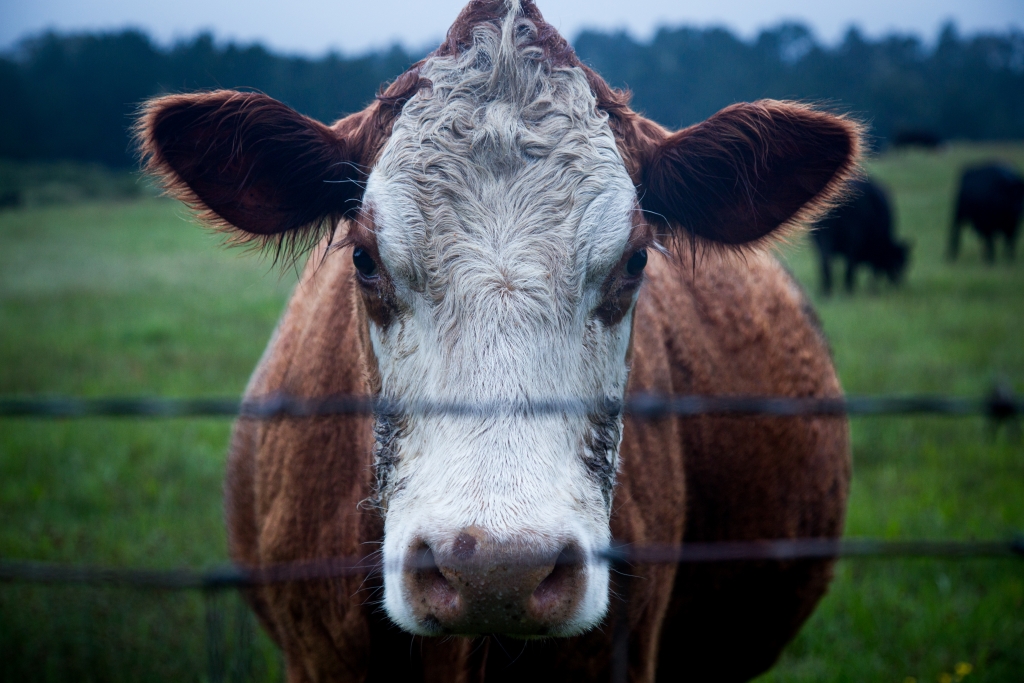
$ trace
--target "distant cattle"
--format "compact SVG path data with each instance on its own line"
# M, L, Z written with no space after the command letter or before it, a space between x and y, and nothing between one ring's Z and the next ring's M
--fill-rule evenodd
M1002 235L1005 241L1007 256L1012 261L1014 257L1017 237L1024 207L1024 178L1013 169L998 163L988 163L966 168L962 174L949 243L949 259L955 261L959 252L961 227L966 222L970 222L983 241L985 261L992 264L995 260L995 235Z
M910 245L894 240L892 212L885 192L878 184L868 179L862 179L851 183L849 199L820 220L812 236L819 250L822 278L822 290L826 295L832 292L831 260L836 256L842 256L846 260L845 287L848 292L854 291L857 269L862 263L870 266L875 276L885 274L893 284L900 284L909 257Z

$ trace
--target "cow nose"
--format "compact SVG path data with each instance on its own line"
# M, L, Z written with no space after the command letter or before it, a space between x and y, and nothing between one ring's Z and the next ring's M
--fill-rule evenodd
M406 596L415 617L426 630L440 634L475 635L487 634L546 635L575 617L585 590L586 572L583 555L576 543L564 542L546 550L527 543L494 543L480 529L470 528L442 541L417 540L408 554L404 570Z

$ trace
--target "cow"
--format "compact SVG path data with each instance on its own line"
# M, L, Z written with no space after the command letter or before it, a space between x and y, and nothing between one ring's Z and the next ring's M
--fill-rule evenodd
M964 223L970 223L983 241L985 262L989 264L995 263L995 237L1000 234L1005 241L1007 260L1014 261L1018 233L1024 209L1024 178L1013 169L1003 164L992 162L965 168L961 176L950 236L948 255L949 261L955 261L959 253L961 228Z
M884 190L876 181L861 177L850 183L847 199L818 222L812 235L819 252L821 272L821 289L826 296L832 293L831 261L836 254L846 259L845 288L850 294L854 291L857 269L862 264L869 265L875 278L884 274L895 286L901 282L909 257L910 245L894 240L892 212Z
M613 542L638 545L790 538L836 538L842 532L850 472L848 425L844 417L624 417L622 400L636 394L842 396L828 347L805 295L767 248L831 205L858 168L862 132L858 122L801 104L767 100L730 106L701 123L674 133L632 111L627 94L611 88L585 64L529 0L473 0L459 15L441 46L386 87L370 105L328 127L260 93L222 91L165 95L146 104L136 128L147 168L209 224L289 259L310 252L299 282L246 390L246 397L367 395L377 398L375 414L237 420L224 483L230 557L245 568L305 565L334 558L373 557L376 565L362 574L260 584L247 594L262 624L284 652L288 681L608 681L616 660L629 680L747 680L770 667L828 588L831 559L633 565L614 572L600 556ZM531 406L572 399L585 401L586 410L532 411ZM454 404L509 408L471 412L413 408Z

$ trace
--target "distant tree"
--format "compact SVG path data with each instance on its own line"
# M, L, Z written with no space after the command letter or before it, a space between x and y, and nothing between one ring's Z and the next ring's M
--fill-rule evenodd
M399 47L349 59L333 53L317 60L277 55L258 45L218 45L211 34L204 33L166 49L157 47L145 34L132 30L114 33L60 35L51 32L23 41L14 55L0 59L0 92L6 105L0 108L0 157L97 161L117 167L135 163L128 132L140 103L156 94L218 88L247 88L269 93L306 114L327 122L364 107L374 96L379 86L404 71L415 59Z
M879 145L902 131L926 131L944 138L997 139L1024 138L1024 33L1019 31L963 37L952 24L943 27L933 48L914 36L892 35L873 41L852 27L836 47L823 47L805 25L785 22L745 42L724 28L662 28L648 41L638 41L623 33L582 32L574 43L579 55L614 85L633 90L635 106L670 128L699 122L727 104L766 97L811 100L868 120ZM321 121L329 122L366 106L382 83L394 78L419 57L398 47L351 57L332 53L318 59L276 54L259 45L220 44L208 32L166 48L155 45L147 35L132 30L112 33L76 34L46 33L24 40L12 54L0 57L0 157L20 159L69 159L125 166L134 162L127 131L140 102L156 94L216 88L248 88L262 91Z
M724 29L663 28L648 42L639 42L622 33L583 32L576 41L577 53L613 84L633 90L635 105L657 120L672 127L689 125L734 102L769 97L817 101L860 116L871 124L874 137L881 144L901 130L926 130L945 138L995 139L1024 138L1024 34L1019 31L962 38L951 23L943 28L934 49L929 49L915 36L891 35L873 42L851 27L838 47L823 48L805 26L789 23L766 30L751 42L743 42Z
M157 50L147 36L136 30L112 34L62 36L49 32L22 44L23 57L20 61L30 101L29 106L34 120L36 157L93 160L113 165L123 165L129 160L127 130L138 103L153 92L154 83L161 73L165 56Z
M0 99L4 104L0 106L0 158L23 160L36 156L38 152L37 129L34 123L35 102L29 91L27 79L19 64L12 60L0 57Z

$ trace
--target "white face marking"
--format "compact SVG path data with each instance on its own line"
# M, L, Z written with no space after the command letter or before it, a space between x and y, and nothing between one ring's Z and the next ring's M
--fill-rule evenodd
M457 57L429 59L420 73L434 85L408 101L369 180L363 203L372 210L380 258L392 281L400 310L386 328L371 323L370 335L380 371L383 397L415 402L450 401L465 403L530 399L623 397L633 311L609 327L595 317L603 282L622 257L632 230L636 195L604 113L598 111L584 74L579 69L553 69L514 43L514 32L480 29L473 49ZM608 418L600 426L584 415L504 416L405 415L377 457L384 484L380 497L385 516L385 606L391 618L409 632L429 634L414 618L401 584L401 562L415 540L444 544L470 525L486 531L496 542L556 550L570 538L587 554L609 543L610 489L616 466L622 418ZM569 635L595 626L605 614L608 600L608 567L591 563L578 613L554 635ZM378 423L379 434L394 425Z

